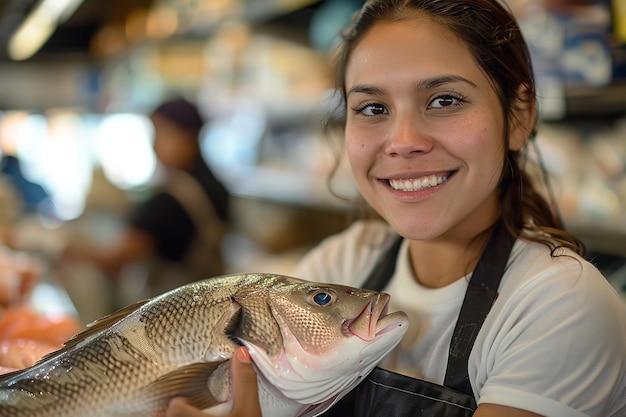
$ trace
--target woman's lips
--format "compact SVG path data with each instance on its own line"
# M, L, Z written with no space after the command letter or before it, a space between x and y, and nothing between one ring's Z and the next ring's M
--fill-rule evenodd
M407 191L405 192L417 191L437 186L447 181L455 173L453 171L427 175L414 178L396 179L388 179L387 181L390 187L398 191Z

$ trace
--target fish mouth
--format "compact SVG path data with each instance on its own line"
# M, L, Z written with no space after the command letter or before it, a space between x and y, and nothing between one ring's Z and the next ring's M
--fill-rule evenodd
M348 333L353 335L365 341L371 341L380 336L405 323L407 319L405 313L401 312L395 312L388 315L388 309L390 297L387 293L381 293L368 303L359 315L355 318L346 322L345 325Z

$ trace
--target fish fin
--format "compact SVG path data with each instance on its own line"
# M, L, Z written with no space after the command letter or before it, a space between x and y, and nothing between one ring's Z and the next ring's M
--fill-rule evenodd
M73 336L64 343L60 349L45 355L34 364L37 365L59 354L69 350L88 338L101 332L107 329L112 325L133 312L151 300L147 299L132 304L119 310L94 321L86 326L86 329Z
M180 396L186 398L190 404L199 409L205 409L218 404L219 402L210 391L208 385L209 377L222 362L210 362L194 363L177 369L160 377L145 387L145 395L149 397L169 400L172 398Z

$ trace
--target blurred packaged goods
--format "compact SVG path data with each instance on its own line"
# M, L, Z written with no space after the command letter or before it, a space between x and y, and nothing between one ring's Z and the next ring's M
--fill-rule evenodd
M567 124L544 124L541 128L537 140L542 150L544 160L552 177L552 183L556 191L563 215L570 220L581 219L626 223L626 140L626 120L621 120L612 125L585 135L580 131Z
M62 343L81 330L82 326L75 314L68 313L72 307L68 300L62 298L62 289L51 286L42 279L42 269L40 263L30 255L13 251L5 247L0 247L0 368L20 368L29 366L44 355L60 348ZM46 293L45 297L40 297L42 291Z

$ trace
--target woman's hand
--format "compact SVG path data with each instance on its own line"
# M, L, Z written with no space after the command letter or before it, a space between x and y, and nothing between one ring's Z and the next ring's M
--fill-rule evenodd
M257 376L254 370L249 353L243 346L235 352L231 361L232 388L233 390L233 408L227 417L262 417L258 396ZM184 398L178 397L171 400L163 417L211 417L188 404Z

